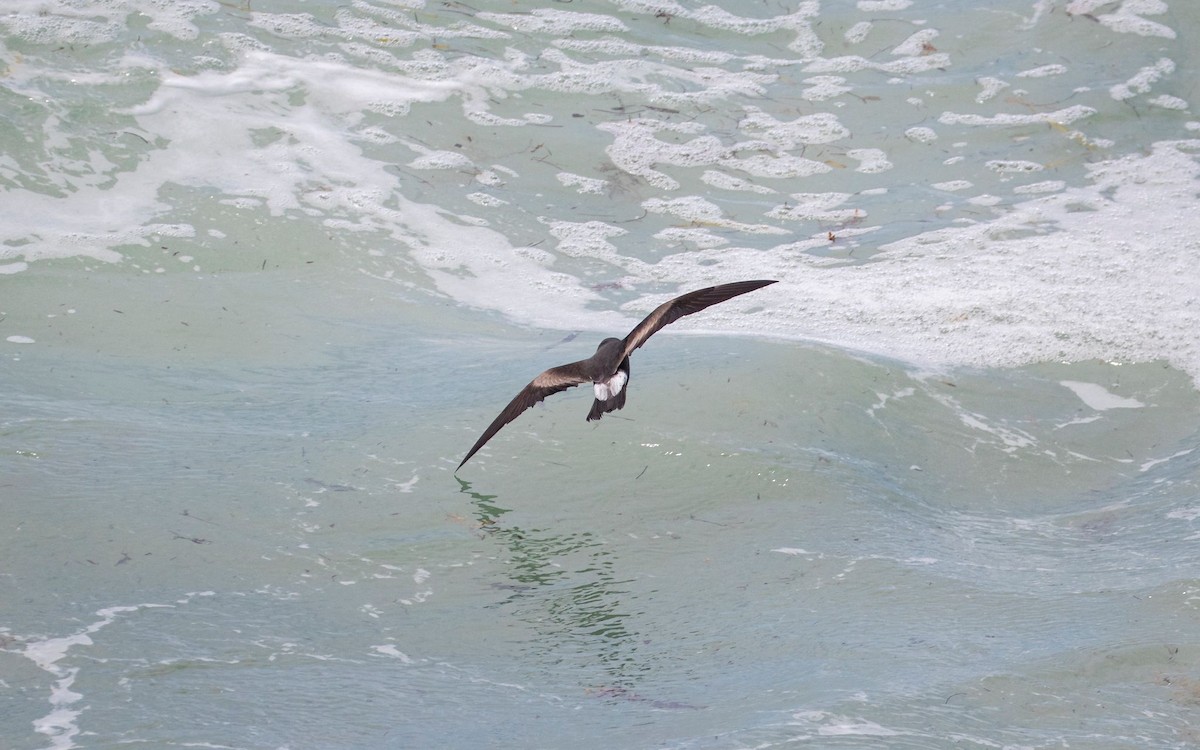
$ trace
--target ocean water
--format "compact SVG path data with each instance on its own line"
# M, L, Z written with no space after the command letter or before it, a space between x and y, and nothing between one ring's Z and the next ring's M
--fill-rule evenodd
M1200 740L1200 247L1199 5L1181 0L751 2L314 0L8 0L0 10L0 744L7 750L138 747L271 748L1193 748ZM600 337L623 334L658 303L694 287L756 277L780 282L669 326L634 356L627 408L588 424L589 393L568 390L510 424L456 475L453 469L496 412L541 369L590 355Z

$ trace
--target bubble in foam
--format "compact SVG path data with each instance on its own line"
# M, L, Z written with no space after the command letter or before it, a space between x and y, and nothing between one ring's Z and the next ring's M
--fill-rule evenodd
M1036 162L1025 160L989 160L984 165L990 170L999 173L1024 173L1042 171L1045 167L1041 164Z
M845 32L844 37L845 41L849 44L855 44L860 43L865 40L873 28L873 24L868 21L857 22Z
M860 162L855 171L866 174L880 173L892 169L893 165L887 158L886 153L880 149L870 148L851 149L846 152L847 156Z
M1092 16L1095 20L1115 32L1170 39L1176 39L1176 31L1165 25L1148 19L1140 14L1155 15L1166 13L1169 9L1168 5L1160 0L1127 0L1118 5L1112 12ZM1069 14L1090 14L1112 3L1092 0L1075 0L1066 7Z
M663 59L688 63L703 63L711 65L724 65L735 59L735 55L717 50L701 50L685 47L639 44L623 39L607 37L600 39L559 38L551 42L556 48L592 54L599 54L632 58L647 57L651 56Z
M1066 189L1067 185L1065 181L1057 180L1050 180L1030 184L1017 186L1013 188L1014 194L1023 195L1043 194L1047 193L1058 192Z
M388 145L399 142L398 138L382 128L371 126L356 131L356 135L364 140L377 145Z
M1010 84L1000 79L989 76L984 76L977 80L983 90L974 98L977 103L983 103L993 98L1002 90L1009 87Z
M505 178L501 177L499 172L493 169L486 169L478 172L475 176L475 181L483 185L490 187L500 187L506 184Z
M474 163L466 156L458 152L439 150L430 150L408 163L409 167L416 169L435 170L468 169L474 167Z
M641 262L621 256L609 239L627 234L626 230L600 221L572 222L541 219L542 223L547 225L549 233L559 240L555 250L563 254L574 257L599 259L625 269L644 266Z
M1052 112L1044 113L1022 114L1003 113L992 116L946 112L939 116L938 121L943 124L950 125L991 126L1007 126L1040 123L1048 123L1060 125L1067 124L1096 115L1096 109L1083 105L1074 105Z
M90 17L61 15L49 13L17 13L6 14L3 23L13 36L35 44L43 45L64 44L99 44L115 41L124 31L124 25L116 18L105 18L102 12L90 13Z
M972 205L991 207L996 206L1004 202L1000 196L986 193L970 197L967 202Z
M707 229L696 227L671 227L660 231L653 235L655 239L671 244L686 244L701 248L714 248L730 244L730 240L714 234Z
M892 50L892 55L903 56L918 56L927 52L932 45L933 40L939 36L939 32L932 28L925 28L918 31L909 36L906 40Z
M843 73L848 74L869 70L873 70L898 76L897 83L908 83L906 76L948 68L952 64L949 55L940 53L920 54L886 62L876 62L863 56L853 55L830 58L816 58L803 67L804 72L819 73Z
M410 102L404 101L372 101L364 104L364 108L368 110L385 116L398 118L407 115L411 110L411 106Z
M801 91L800 97L808 101L822 101L831 99L853 90L851 86L845 85L846 79L840 76L815 76L804 79L803 83L808 86Z
M125 2L92 2L86 4L86 10L77 3L28 3L30 9L38 5L36 12L21 12L20 7L5 17L3 23L13 35L41 44L97 44L119 40L127 31L126 17L132 12ZM147 28L167 34L182 40L193 40L199 37L199 30L193 21L198 16L219 13L219 6L208 0L173 0L169 2L139 3L135 12L147 19Z
M860 11L868 13L895 12L907 9L913 4L913 0L859 0L856 6Z
M1149 92L1154 84L1158 82L1161 78L1174 72L1177 67L1172 60L1165 58L1160 58L1155 64L1141 68L1134 76L1124 83L1115 85L1110 88L1110 94L1113 99L1120 101L1130 99L1137 95Z
M507 13L481 12L476 14L475 18L499 24L524 33L542 33L554 35L566 35L576 31L609 32L621 32L627 30L627 26L617 18L607 15L542 8L536 8L524 13Z
M1046 77L1065 74L1068 70L1066 66L1061 64L1048 64L1016 73L1017 77L1036 78Z
M556 174L556 179L563 185L567 187L574 187L579 194L603 194L607 188L609 183L605 180L587 177L569 172L560 172Z
M662 164L686 167L712 165L726 152L726 148L716 136L701 136L679 143L669 143L656 137L656 133L664 131L679 133L695 132L695 128L684 124L668 123L644 119L619 122L603 123L597 127L614 135L613 141L605 150L614 165L631 174L641 177L653 186L667 190L677 189L681 185L678 181L655 168Z
M788 151L807 145L829 143L849 137L851 132L832 113L818 113L802 116L794 120L780 120L758 108L751 106L746 106L739 127L742 132L767 142L772 146L782 151Z
M782 220L839 223L866 216L865 212L860 209L842 207L852 196L848 193L830 192L828 193L800 193L792 194L788 203L778 206L767 212L766 216Z
M193 40L199 37L200 31L193 21L194 17L218 13L221 7L207 0L173 0L169 2L149 3L139 7L138 12L149 15L152 20L148 23L149 28L164 32L182 40Z
M803 157L786 154L775 156L764 154L757 154L750 157L726 159L721 160L721 165L744 172L753 176L779 179L807 177L832 171L832 167L824 163Z
M911 140L921 143L931 143L938 138L937 134L933 129L923 126L916 126L908 128L905 132L905 136Z
M674 215L684 220L698 224L724 228L755 234L786 234L787 230L775 226L763 224L747 224L729 219L724 216L719 206L699 196L686 196L673 199L665 199L655 198L644 201L642 205L646 210L652 213Z
M485 207L491 208L508 205L507 201L485 193L475 192L467 194L466 198L476 204Z
M552 121L552 116L540 113L527 113L518 118L511 118L501 117L481 108L477 103L473 105L469 104L464 108L464 113L469 120L478 125L486 127L495 127L499 126L516 127L528 125L539 125L546 124Z
M715 170L707 170L701 175L701 180L710 186L728 190L752 192L762 194L769 194L777 192L768 187L754 183L748 180Z
M1187 111L1190 107L1186 101L1178 97L1164 94L1147 100L1149 104L1166 109L1180 111Z
M935 189L949 192L953 192L971 188L974 184L969 181L965 180L953 180L944 182L934 183L930 186Z
M810 19L818 14L818 8L815 2L799 3L796 10L792 14L761 18L738 16L716 5L702 5L694 10L677 3L670 3L668 12L673 16L678 16L715 29L748 35L764 34L788 30L794 32L796 36L788 45L788 49L805 57L812 57L820 54L824 44L813 31ZM621 4L639 12L646 12L641 0L622 0ZM660 6L655 6L655 10L668 10Z

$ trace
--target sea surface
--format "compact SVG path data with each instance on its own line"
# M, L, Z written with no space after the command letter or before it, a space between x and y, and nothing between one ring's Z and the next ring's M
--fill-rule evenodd
M1137 749L1200 746L1200 18L1190 0L798 1L512 0L5 0L0 14L0 748L406 749L411 748L816 748ZM744 278L780 282L677 322L635 354L626 409L589 424L590 391L571 390L522 415L455 474L465 452L511 397L542 369L585 357L674 294Z

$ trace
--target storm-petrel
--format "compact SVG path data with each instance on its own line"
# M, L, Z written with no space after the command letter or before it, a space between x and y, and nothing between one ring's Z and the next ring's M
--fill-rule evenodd
M533 380L511 401L483 433L457 468L461 467L502 428L528 409L550 395L590 381L594 386L595 400L587 417L588 421L600 419L603 414L622 408L625 404L630 368L629 356L656 332L672 322L716 304L774 283L777 280L755 280L730 283L692 291L660 305L633 329L624 339L605 338L590 358L548 369Z

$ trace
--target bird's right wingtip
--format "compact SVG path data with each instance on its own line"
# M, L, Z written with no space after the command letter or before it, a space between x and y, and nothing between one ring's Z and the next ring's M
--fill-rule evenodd
M742 283L749 286L751 291L765 287L779 282L779 279L760 279L744 282Z

